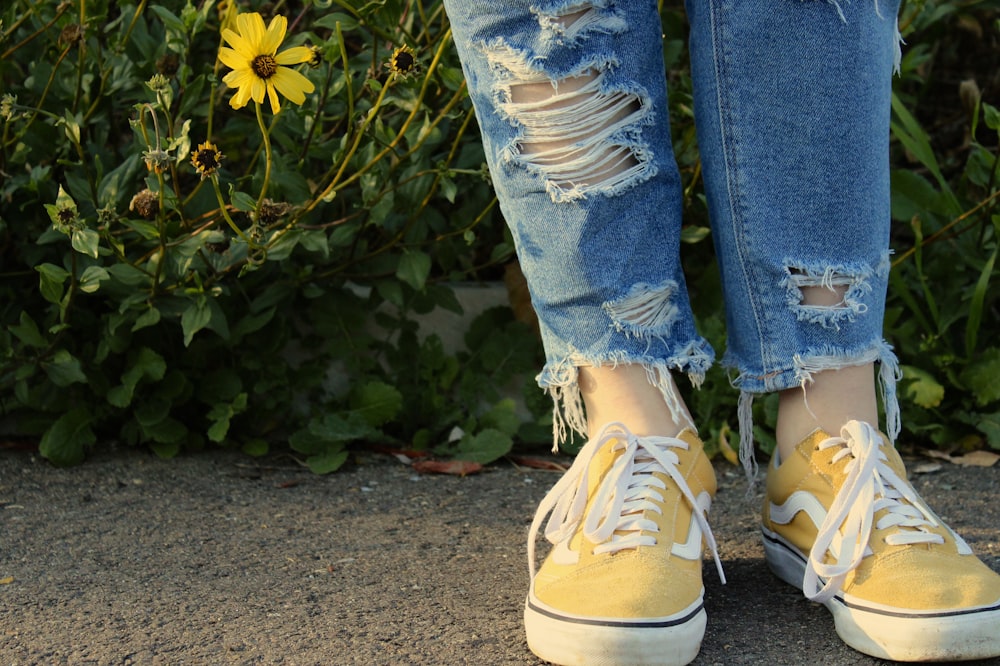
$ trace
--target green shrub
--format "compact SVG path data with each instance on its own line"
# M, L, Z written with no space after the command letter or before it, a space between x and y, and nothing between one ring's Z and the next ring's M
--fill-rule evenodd
M0 9L0 118L0 416L22 433L40 437L42 454L59 465L79 462L98 441L148 446L164 457L207 445L237 446L254 455L285 444L319 473L342 465L353 442L383 442L487 462L507 452L515 441L544 441L549 409L530 377L542 362L537 336L506 309L486 311L467 332L468 351L448 352L436 336L420 336L415 317L437 309L462 310L448 283L498 278L514 251L493 199L474 120L440 0L323 0L273 3L19 0ZM894 118L894 246L897 251L887 328L907 371L901 390L905 428L938 444L979 437L1000 448L998 313L990 282L997 269L997 111L983 96L966 94L971 106L954 122L969 132L960 149L936 141L936 122L963 107L925 108L961 66L957 32L978 24L981 48L995 55L997 1L908 3L901 24L909 40ZM724 337L718 281L710 247L691 108L684 14L678 2L662 3L675 146L685 183L685 259L702 329L721 352ZM310 46L313 62L296 66L315 86L300 104L284 98L276 115L267 101L233 110L219 53L222 26L237 10L273 12L289 18L285 46ZM716 368L702 391L687 396L709 440L718 441L734 420L736 395ZM757 401L758 437L767 449L776 411L773 399ZM528 423L502 390L523 382ZM979 86L996 95L996 70L981 66Z
M217 60L221 23L234 20L235 3L11 2L2 13L3 107L0 320L0 406L21 432L41 435L41 453L58 464L75 463L99 440L149 445L163 457L211 442L262 454L275 442L286 442L319 472L341 465L351 441L385 441L400 445L445 443L456 425L467 434L450 447L475 452L475 438L490 430L492 452L509 449L516 426L496 415L511 408L488 383L535 366L535 357L486 366L477 354L446 355L437 338L418 339L411 313L461 308L445 282L493 277L512 256L512 245L498 219L463 81L440 2L278 3L272 10L290 17L285 44L314 48L312 65L295 65L316 87L300 105L284 99L276 115L268 102L231 109L232 91L220 83L228 68ZM538 350L528 328L492 315L495 325L480 333L482 345L499 342ZM350 381L337 383L326 376L332 366Z

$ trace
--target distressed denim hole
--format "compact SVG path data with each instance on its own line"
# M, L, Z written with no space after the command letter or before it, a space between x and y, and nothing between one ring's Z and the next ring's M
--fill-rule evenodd
M625 21L614 11L609 9L606 2L600 4L605 6L597 7L589 3L572 5L562 9L553 14L538 13L538 21L543 34L543 39L551 39L564 44L574 44L589 32L620 33L626 29Z
M867 312L867 305L861 301L863 294L871 291L870 279L871 269L848 271L842 267L808 268L797 266L788 266L788 277L783 283L788 293L787 301L790 308L795 312L798 319L819 324L825 327L836 328L844 321L853 321L857 316Z
M612 302L605 303L602 307L612 320L617 329L631 335L642 336L668 336L671 327L679 315L678 307L674 302L673 297L677 290L677 284L671 280L661 285L655 286L644 284L634 285L627 296Z
M604 74L593 68L581 74L554 81L532 81L511 84L508 112L524 129L516 147L520 158L538 169L556 190L582 193L582 189L598 187L614 190L638 175L642 164L633 146L616 141L613 135L638 121L643 115L642 100L633 92L602 90Z

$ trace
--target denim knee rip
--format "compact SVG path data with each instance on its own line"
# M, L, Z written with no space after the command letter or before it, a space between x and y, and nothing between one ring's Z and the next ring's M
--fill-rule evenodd
M553 203L565 203L582 199L591 194L615 195L656 175L651 151L641 137L641 127L651 124L653 115L647 94L637 87L610 86L605 73L619 64L615 56L589 53L587 59L566 74L546 72L546 57L513 48L502 37L480 47L497 75L494 93L497 107L519 133L501 152L500 158L506 163L522 166L542 178ZM620 33L626 28L624 21L607 2L586 4L568 4L558 12L546 13L533 9L540 25L538 52L546 52L554 46L575 45L591 33Z
M785 261L786 278L779 284L787 291L787 303L799 320L838 330L843 321L852 321L869 310L862 298L873 290L870 281L874 276L884 280L888 275L890 264L890 252L885 252L875 266L860 264L831 266L810 264L789 260ZM843 292L842 301L833 305L823 305L807 304L802 290L807 288L817 288Z

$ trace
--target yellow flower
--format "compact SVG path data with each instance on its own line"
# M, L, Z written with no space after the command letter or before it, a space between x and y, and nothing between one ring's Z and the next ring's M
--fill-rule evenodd
M404 78L416 72L419 68L414 52L410 47L403 45L394 50L386 66L396 76Z
M207 141L198 145L197 149L191 154L191 162L203 180L207 177L216 172L221 165L224 156L213 143Z
M222 30L222 36L233 48L219 47L219 59L232 70L223 79L225 84L237 90L230 100L230 105L235 109L243 108L251 98L258 103L263 103L265 91L270 101L272 112L277 113L280 109L278 93L297 104L305 102L305 93L311 93L314 89L313 84L299 72L285 66L308 62L313 54L307 46L290 47L278 54L277 50L286 35L287 19L283 16L275 16L266 29L260 13L238 14L236 20L238 33L226 28Z

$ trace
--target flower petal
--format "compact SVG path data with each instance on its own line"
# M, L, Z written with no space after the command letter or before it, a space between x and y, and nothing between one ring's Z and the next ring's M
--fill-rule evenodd
M271 107L272 113L277 114L280 110L279 97L274 85L269 80L266 87Z
M305 100L305 93L311 93L314 89L312 82L300 73L294 70L284 67L278 67L276 72L269 80L269 84L272 84L283 95L296 104L302 104Z
M240 53L235 50L225 47L219 47L218 57L221 62L228 67L234 70L243 69L247 69L250 65L252 60L245 57Z
M263 79L255 76L252 80L250 85L251 97L258 103L262 103L264 99L266 85Z
M222 36L225 41L229 43L238 54L249 61L257 55L254 50L251 44L237 33L227 28L222 30Z
M230 106L235 109L239 109L246 105L250 98L251 85L244 85L237 89L230 100Z
M261 52L273 55L277 50L285 36L287 25L287 19L282 15L275 15L272 19L269 25L261 43Z
M297 46L286 49L276 54L275 59L279 65L292 65L307 62L312 59L312 51L308 47L302 46Z
M240 14L236 17L240 33L243 37L250 45L256 55L262 54L261 46L265 33L265 29L262 17L258 12Z
M244 87L249 87L256 77L249 69L241 69L228 72L223 78L223 82L229 87L234 89Z

